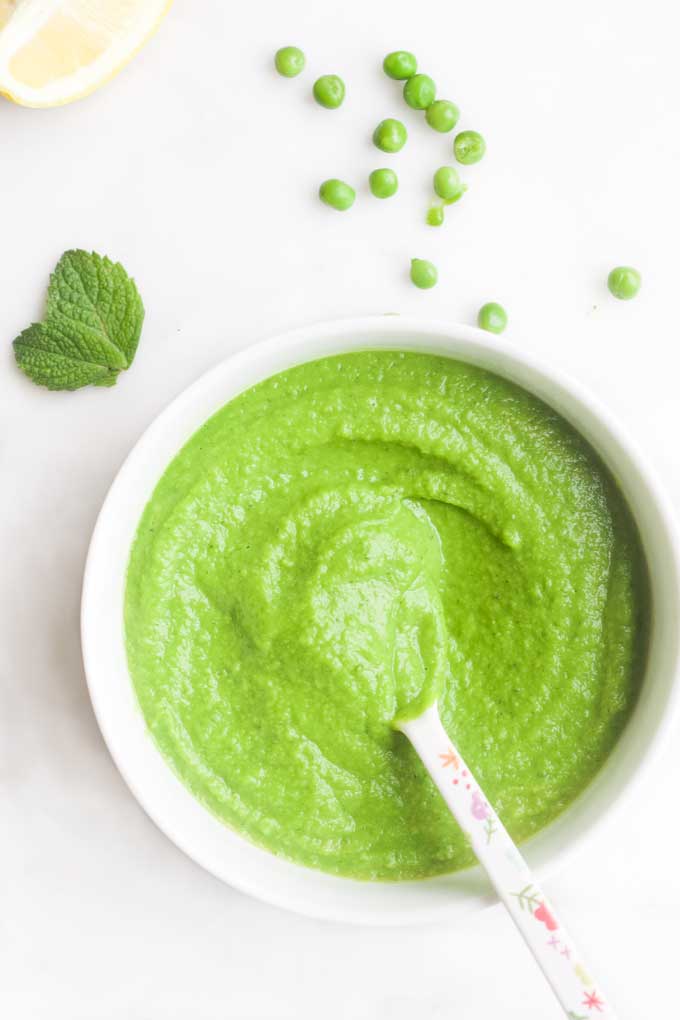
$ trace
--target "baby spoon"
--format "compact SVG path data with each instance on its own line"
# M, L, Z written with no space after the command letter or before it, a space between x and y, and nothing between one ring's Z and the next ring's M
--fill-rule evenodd
M407 736L435 783L452 814L468 837L473 850L570 1020L615 1020L615 1014L602 994L600 985L591 978L573 941L559 920L552 906L533 877L528 866L442 726L436 702L415 718L405 721L399 720L393 725Z

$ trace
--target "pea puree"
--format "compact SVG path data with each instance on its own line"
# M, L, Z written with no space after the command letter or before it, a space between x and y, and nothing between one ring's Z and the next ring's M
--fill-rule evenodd
M453 360L415 353L366 351L307 363L264 381L227 404L194 435L166 470L144 512L131 553L125 603L125 626L130 673L148 728L167 761L194 795L222 820L265 848L307 865L350 877L404 879L451 871L472 863L465 841L407 741L392 725L399 712L412 714L438 696L442 719L515 839L523 841L557 816L593 777L615 742L633 706L644 671L648 609L646 570L635 526L617 487L591 448L562 418L529 393L481 369Z

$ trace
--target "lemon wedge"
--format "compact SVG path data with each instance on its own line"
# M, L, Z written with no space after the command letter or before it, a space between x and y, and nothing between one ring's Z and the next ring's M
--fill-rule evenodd
M153 33L173 0L0 0L0 93L19 104L32 107L46 107L65 104L91 93L115 75L135 54Z

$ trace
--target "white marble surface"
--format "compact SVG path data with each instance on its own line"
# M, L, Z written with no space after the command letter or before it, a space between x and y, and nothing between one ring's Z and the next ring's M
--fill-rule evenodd
M478 1020L556 1020L560 1014L501 910L488 911L459 929L363 930L302 920L242 897L204 873L170 844L137 807L107 755L91 713L80 660L77 611L83 561L97 509L126 451L167 400L231 351L284 327L345 314L401 310L471 322L480 302L494 297L507 305L513 322L506 342L531 348L588 384L624 419L680 504L677 302L680 152L677 18L667 0L575 0L566 8L536 0L414 4L405 0L347 0L337 7L295 0L244 5L214 0L177 0L169 18L142 56L100 94L63 110L33 113L0 103L2 213L0 217L0 328L6 352L0 363L0 650L1 802L0 1013L16 1020L196 1020L282 1018L340 1020ZM627 1019L675 1015L679 900L677 800L680 750L672 746L632 807L609 824L588 859L580 858L549 885ZM53 395L28 383L14 367L8 343L39 311L48 273L65 247L91 247L121 260L137 278L148 311L135 367L112 389ZM467 174L472 189L439 233L423 225L430 171L447 159L450 143L417 121L379 70L383 53L406 45L488 139L488 158ZM628 305L608 299L603 283L608 267L621 261L639 265L646 279L640 299ZM375 121L404 113L412 140L399 158L379 157L368 141ZM353 212L343 217L321 207L313 197L320 178L336 175L360 182ZM337 70L346 77L349 99L337 113L316 109L308 95L315 74ZM387 203L370 200L363 182L368 170L391 161L403 172L400 195ZM308 72L295 82L278 79L270 69L272 51L292 41L308 51ZM405 278L411 255L430 256L440 265L440 286L418 293Z

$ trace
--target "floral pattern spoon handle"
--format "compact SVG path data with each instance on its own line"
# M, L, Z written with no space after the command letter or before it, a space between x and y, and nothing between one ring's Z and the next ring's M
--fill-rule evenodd
M559 920L554 909L534 879L528 866L442 726L435 703L414 719L395 722L395 726L407 736L439 790L449 809L469 839L472 848L570 1020L615 1020L615 1014L603 995L599 984L593 981L573 941Z

